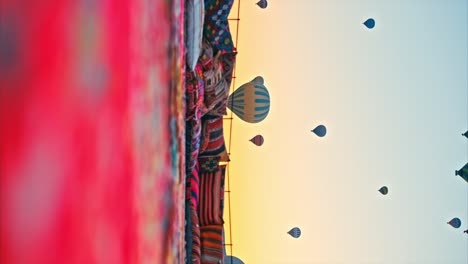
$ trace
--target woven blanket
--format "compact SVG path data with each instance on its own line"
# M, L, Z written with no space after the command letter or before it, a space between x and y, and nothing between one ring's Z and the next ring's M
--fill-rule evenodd
M218 168L214 172L208 171L202 171L200 175L200 185L199 208L198 212L199 217L200 225L204 226L207 225L218 224L222 225L224 222L223 218L224 188L225 165L216 167Z
M230 53L235 51L229 26L228 19L229 14L233 4L234 0L205 0L205 18L204 29L203 33L205 38L215 47L216 51L221 51L221 53Z
M210 225L206 226L200 226L201 242L201 258L203 264L217 264L223 261L223 241L222 239L223 225Z

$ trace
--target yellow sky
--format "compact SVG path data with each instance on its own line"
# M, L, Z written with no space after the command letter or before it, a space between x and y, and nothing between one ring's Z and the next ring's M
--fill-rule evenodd
M263 76L271 98L271 109L268 117L259 124L248 124L234 116L230 172L233 253L248 263L466 263L468 241L461 231L449 228L445 223L454 216L462 218L464 230L468 221L468 193L465 185L453 176L454 170L464 165L468 159L466 144L460 134L467 130L467 24L466 1L395 1L295 0L291 1L270 1L267 10L258 9L254 1L242 1L237 63L236 88L259 75ZM328 135L323 138L314 137L309 131L321 123L328 127ZM297 241L285 234L293 226L300 226L304 234ZM256 147L247 140L260 133L266 139L263 147ZM370 17L376 18L376 28L371 31L364 28L361 23ZM390 193L385 198L376 192L382 185L389 185ZM225 139L229 143L229 122L225 122ZM230 229L229 217L225 211L226 230ZM230 14L237 15L236 3ZM231 22L231 31L236 32L235 24Z

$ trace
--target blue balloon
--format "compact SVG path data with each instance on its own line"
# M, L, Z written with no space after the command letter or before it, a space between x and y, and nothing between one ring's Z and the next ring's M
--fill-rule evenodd
M370 29L374 28L375 24L375 20L371 18L370 18L363 23L366 27Z
M287 233L293 237L295 238L299 238L301 235L301 231L299 227L295 227L293 228L289 231Z
M384 195L388 194L388 187L384 186L380 188L379 191L380 193Z
M465 166L460 169L461 170L456 170L455 173L456 176L460 176L462 178L467 182L468 182L468 163L464 165Z
M458 218L454 218L447 223L448 224L455 228L459 228L461 225L461 220Z
M267 0L260 0L260 1L256 3L260 8L265 9L268 5Z
M326 127L324 125L320 125L318 126L314 129L311 131L314 133L318 136L320 137L324 137L326 135L327 131Z
M238 257L227 255L225 255L224 258L224 264L244 264L244 262L240 259Z

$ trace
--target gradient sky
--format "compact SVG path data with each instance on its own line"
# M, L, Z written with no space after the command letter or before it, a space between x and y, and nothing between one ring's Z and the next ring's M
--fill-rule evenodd
M236 118L233 123L230 171L233 253L248 263L393 264L397 263L426 264L466 264L468 260L468 236L462 233L468 226L468 184L453 173L468 161L468 140L460 135L468 129L468 107L467 1L463 0L358 0L270 0L266 11L255 5L256 0L241 2L241 15L237 62L237 87L259 75L263 76L271 97L270 115L260 124L248 124ZM319 124L327 125L328 135L322 139L309 132ZM248 140L257 134L262 134L266 140L262 147L253 146ZM294 226L301 226L302 238L294 239L285 233ZM462 227L456 230L445 223L454 217L461 217ZM369 17L376 19L376 27L370 31L361 24ZM384 184L390 188L386 197L376 191ZM226 212L225 217L227 230L230 223ZM238 10L234 5L232 15Z

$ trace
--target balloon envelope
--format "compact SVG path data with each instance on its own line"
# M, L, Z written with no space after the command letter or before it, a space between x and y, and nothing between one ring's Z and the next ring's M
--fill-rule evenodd
M375 20L371 18L370 18L363 23L366 27L370 29L374 28L375 24Z
M228 103L227 107L240 118L246 122L251 123L258 123L265 119L268 115L270 108L270 97L269 93L267 89L264 85L264 81L262 77L258 76L253 80L243 85L237 89L230 95L228 99Z
M224 264L244 264L244 262L240 259L234 256L226 255L224 257Z
M458 218L454 218L448 222L448 224L455 228L459 228L461 225L461 220Z
M460 170L456 170L455 173L456 176L460 176L462 178L466 181L468 182L468 163L464 165Z
M384 186L380 188L379 191L381 193L384 195L388 194L388 188L385 186Z
M311 131L314 133L318 136L320 137L324 137L326 135L327 131L325 126L324 125L320 125L318 126L314 129Z
M252 143L258 146L259 146L263 145L264 141L264 139L262 135L257 135L251 139L250 140Z
M289 232L288 230L288 234L295 238L299 238L301 235L301 231L299 227L296 227L292 228Z
M260 0L260 1L256 3L260 8L265 9L267 6L268 5L267 0Z

